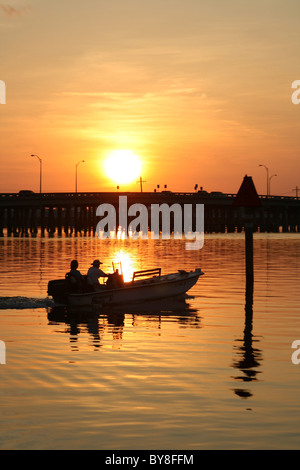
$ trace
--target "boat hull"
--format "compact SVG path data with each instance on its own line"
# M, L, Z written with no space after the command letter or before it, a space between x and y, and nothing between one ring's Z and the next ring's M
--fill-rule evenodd
M74 306L98 305L102 306L111 305L122 305L161 299L183 295L195 285L201 275L205 273L199 269L189 272L180 272L156 278L151 278L145 281L137 281L132 285L128 284L121 288L104 290L88 293L72 293L67 296L69 305Z

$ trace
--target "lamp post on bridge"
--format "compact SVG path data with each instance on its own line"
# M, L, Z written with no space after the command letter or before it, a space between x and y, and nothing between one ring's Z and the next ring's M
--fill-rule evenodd
M276 176L277 176L277 174L273 174L273 175L269 177L269 194L270 192L269 196L271 194L270 185L271 179Z
M40 157L37 155L32 154L31 157L35 157L38 158L40 165L40 194L42 191L42 161L41 157Z
M81 162L85 162L85 160L83 160L79 161L76 165L75 170L75 191L77 194L77 172L78 166Z
M264 166L266 165L260 164L259 165L260 167L264 167L266 169L267 175L267 196L269 196L269 181L270 183L269 176L269 171L268 167Z

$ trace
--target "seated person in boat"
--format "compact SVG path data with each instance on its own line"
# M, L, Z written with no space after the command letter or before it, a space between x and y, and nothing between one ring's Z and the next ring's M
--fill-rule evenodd
M69 272L65 276L69 286L72 291L79 291L82 289L83 285L83 277L78 269L78 261L76 260L72 260L71 263L70 268L71 268Z
M104 264L98 260L94 260L91 267L89 269L87 273L87 281L89 285L95 288L99 288L100 287L99 280L100 277L107 277L108 275L99 268L100 264Z

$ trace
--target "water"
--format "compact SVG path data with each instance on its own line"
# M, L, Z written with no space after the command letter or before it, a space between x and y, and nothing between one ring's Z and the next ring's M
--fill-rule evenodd
M242 234L206 235L203 249L199 251L186 251L182 240L114 240L100 241L96 238L4 238L0 240L0 338L6 345L6 364L0 364L0 449L227 449L300 449L298 390L300 386L300 367L292 363L292 341L300 338L299 291L300 269L300 237L296 234L257 234L254 239L255 277L253 304L253 321L245 323L248 306L245 312L244 238ZM201 267L205 273L194 287L185 303L167 301L159 307L149 305L119 311L91 312L75 316L66 316L64 311L54 309L46 291L48 280L63 277L72 258L78 258L81 270L84 274L95 257L103 259L103 270L111 271L112 261L121 260L126 278L135 270L160 267L164 273Z

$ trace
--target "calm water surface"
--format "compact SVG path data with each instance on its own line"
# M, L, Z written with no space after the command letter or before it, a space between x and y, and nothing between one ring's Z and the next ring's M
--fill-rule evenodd
M6 344L6 364L0 364L0 449L288 449L300 449L300 410L298 396L300 385L300 367L291 362L291 343L300 337L299 292L300 270L300 236L257 234L254 239L255 277L253 308L245 304L244 239L243 234L206 236L203 250L186 252L183 240L160 240L151 241L105 240L101 242L96 238L0 238L0 339ZM76 316L67 316L47 299L47 280L63 277L72 258L79 259L81 272L85 273L94 258L103 259L103 270L111 271L113 261L121 260L125 275L129 277L134 270L161 267L164 273L201 267L205 274L190 292L192 297L183 302L167 302L162 305L146 305L133 310L86 312ZM253 312L253 321L247 320Z

